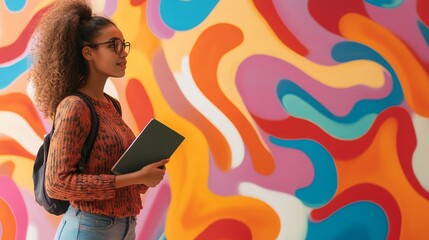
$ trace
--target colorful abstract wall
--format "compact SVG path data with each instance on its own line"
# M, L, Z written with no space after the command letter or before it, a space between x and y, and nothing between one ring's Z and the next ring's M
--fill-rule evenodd
M105 91L119 99L124 110L123 117L136 134L142 129L150 118L155 117L187 136L185 142L173 156L168 166L168 177L142 197L145 206L138 218L137 239L263 240L282 239L429 239L429 0L264 0L91 0L96 12L112 18L122 30L125 37L132 44L126 76L120 79L109 79ZM46 213L34 200L32 170L35 154L51 124L50 119L44 119L35 105L27 75L31 65L31 36L39 18L52 5L50 0L0 0L0 238L4 240L17 239L52 239L60 218Z

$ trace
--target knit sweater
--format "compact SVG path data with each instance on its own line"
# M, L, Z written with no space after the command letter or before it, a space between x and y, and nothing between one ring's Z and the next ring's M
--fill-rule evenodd
M115 177L111 172L112 167L136 137L124 121L111 102L98 101L91 98L99 119L99 128L97 137L84 170L81 174L77 168L83 144L89 133L91 125L91 116L89 108L82 99L76 96L68 96L61 102L57 108L55 119L55 130L51 140L47 163L45 182L48 195L53 198L68 200L73 207L92 213L117 217L136 216L142 208L140 194L146 192L147 187L143 185L136 185L115 189Z

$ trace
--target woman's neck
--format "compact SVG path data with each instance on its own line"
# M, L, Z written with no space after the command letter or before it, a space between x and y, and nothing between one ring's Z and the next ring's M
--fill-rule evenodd
M89 96L94 99L99 101L103 101L107 102L108 101L105 96L104 93L104 84L94 84L94 81L88 81L81 87L78 90L83 93Z

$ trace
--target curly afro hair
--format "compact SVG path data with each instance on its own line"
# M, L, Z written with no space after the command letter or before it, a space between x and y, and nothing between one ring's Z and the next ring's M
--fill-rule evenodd
M29 75L29 79L34 89L34 98L39 109L45 117L53 118L55 111L61 100L69 94L75 91L85 82L88 75L88 64L81 54L82 47L91 43L93 39L99 36L101 30L111 25L115 25L110 19L100 16L93 15L91 6L84 0L57 0L50 8L41 19L33 36L34 40L32 55L33 64Z

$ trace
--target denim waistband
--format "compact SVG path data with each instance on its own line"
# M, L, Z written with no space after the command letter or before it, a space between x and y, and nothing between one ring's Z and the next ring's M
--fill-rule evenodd
M69 210L70 211L74 214L72 215L78 216L79 214L88 215L95 215L100 216L114 220L116 222L129 222L136 221L136 216L120 217L111 216L102 214L92 213L76 208L70 205Z

